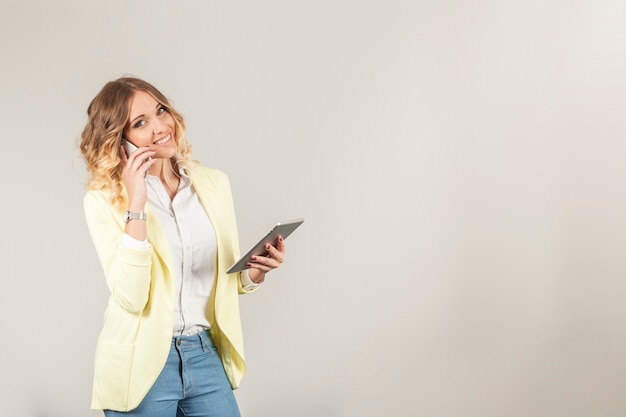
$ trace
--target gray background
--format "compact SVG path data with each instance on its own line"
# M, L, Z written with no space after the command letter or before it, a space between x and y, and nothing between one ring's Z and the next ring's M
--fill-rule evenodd
M105 82L128 73L145 78L162 90L185 116L196 159L226 171L231 177L243 247L278 220L304 216L306 223L288 240L288 259L256 294L240 298L249 370L237 395L244 417L418 416L605 417L626 415L625 235L626 225L624 116L626 108L626 5L616 0L327 1L0 1L2 161L2 290L0 294L2 416L100 416L89 409L93 354L108 293L81 213L85 172L76 147L89 102Z

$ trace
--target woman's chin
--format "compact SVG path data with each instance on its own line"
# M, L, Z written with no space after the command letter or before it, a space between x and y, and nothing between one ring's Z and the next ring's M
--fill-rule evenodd
M176 155L177 148L169 148L167 149L157 149L154 158L164 159L168 159L171 158Z

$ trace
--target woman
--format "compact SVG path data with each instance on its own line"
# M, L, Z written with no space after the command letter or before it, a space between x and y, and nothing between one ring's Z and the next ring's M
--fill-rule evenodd
M284 262L285 246L282 237L266 248L269 255L250 258L248 271L229 275L225 270L239 258L238 234L228 177L220 171L199 166L191 157L183 117L171 107L166 97L148 82L135 78L125 77L107 83L89 105L87 123L83 131L80 149L90 175L84 200L86 221L111 293L96 350L92 408L102 410L107 417L122 415L158 417L194 416L240 416L232 390L237 388L245 370L242 336L237 295L255 290L269 272ZM123 145L127 141L137 149L128 154Z

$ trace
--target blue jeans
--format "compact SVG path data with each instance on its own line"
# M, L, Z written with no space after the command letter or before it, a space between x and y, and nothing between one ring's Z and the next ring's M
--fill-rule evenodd
M169 355L164 368L144 399L137 408L128 412L120 412L108 410L103 410L106 417L126 416L145 417L240 417L238 406L219 357L209 334L203 331L193 336L177 336L173 338Z

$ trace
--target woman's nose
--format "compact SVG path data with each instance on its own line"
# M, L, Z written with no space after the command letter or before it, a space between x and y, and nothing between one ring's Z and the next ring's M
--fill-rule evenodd
M163 132L164 130L164 125L159 119L155 119L154 123L153 124L153 134L155 134L155 135Z

